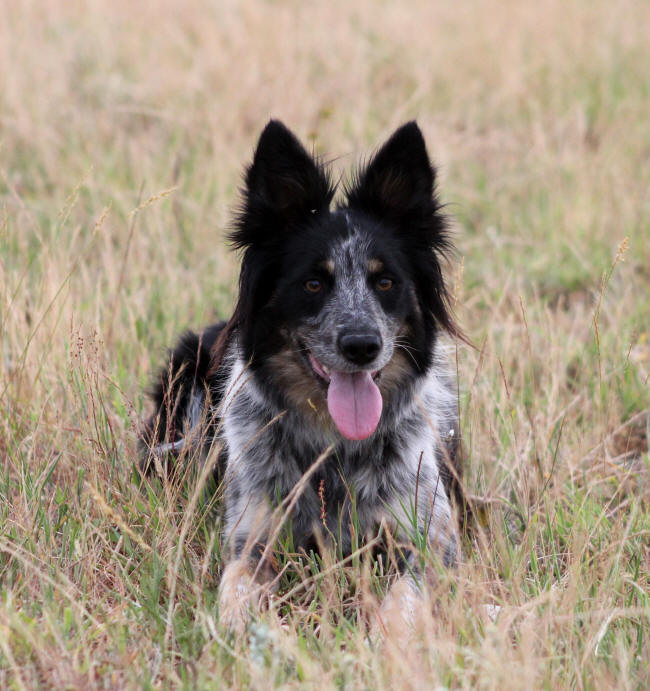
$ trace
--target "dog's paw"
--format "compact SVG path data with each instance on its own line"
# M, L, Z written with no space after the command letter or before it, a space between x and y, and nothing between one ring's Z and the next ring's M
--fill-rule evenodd
M219 589L219 620L226 628L237 635L244 633L253 613L259 610L261 586L255 582L250 566L246 560L237 560L227 565L223 573Z
M379 607L374 614L370 625L369 638L376 644L389 642L400 647L406 646L411 640L416 630L424 605L424 600L415 582L409 576L398 579L390 588Z

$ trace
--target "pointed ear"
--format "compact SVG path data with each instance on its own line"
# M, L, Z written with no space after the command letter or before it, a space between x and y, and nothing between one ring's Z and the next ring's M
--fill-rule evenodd
M292 132L279 120L271 120L260 135L253 161L246 173L242 206L232 238L236 246L241 247L276 237L273 226L281 231L313 213L328 208L333 196L333 190L328 176L321 165L310 156Z
M418 125L413 121L401 126L380 149L361 172L347 193L349 206L398 219L419 212L427 213L431 211L435 182L435 173L428 156L424 139Z
M447 222L435 193L435 171L430 161L422 133L415 122L409 122L398 129L374 156L347 190L347 199L349 207L395 223L404 247L410 258L411 273L415 283L423 312L432 315L441 327L463 340L467 340L455 323L451 308L451 300L442 275L440 260L452 247L447 234Z

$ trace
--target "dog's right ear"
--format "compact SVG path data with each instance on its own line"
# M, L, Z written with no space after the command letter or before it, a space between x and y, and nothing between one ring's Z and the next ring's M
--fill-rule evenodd
M246 173L242 205L231 239L236 247L240 248L277 239L277 234L288 230L311 214L327 209L335 191L325 170L304 148L292 132L279 120L271 120L260 135L253 161Z

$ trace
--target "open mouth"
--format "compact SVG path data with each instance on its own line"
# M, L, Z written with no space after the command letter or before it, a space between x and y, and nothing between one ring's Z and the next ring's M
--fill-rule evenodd
M383 404L382 397L376 382L382 370L361 370L354 372L346 372L334 370L322 364L309 352L309 363L314 373L327 387L327 400L329 413L341 434L346 438L352 440L362 440L371 436L377 428L381 416Z
M309 352L308 359L311 366L316 375L326 383L329 383L331 379L331 369L318 361L311 352ZM381 369L376 370L369 370L368 372L373 380L377 380L381 374Z

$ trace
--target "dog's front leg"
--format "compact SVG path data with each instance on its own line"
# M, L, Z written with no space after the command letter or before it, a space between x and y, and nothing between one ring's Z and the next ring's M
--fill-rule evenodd
M373 639L391 639L396 642L406 642L418 628L422 617L427 611L428 600L426 591L427 577L431 575L428 567L419 564L416 552L408 550L408 554L400 570L400 574L392 584L377 611L371 626L371 635ZM390 513L395 523L395 534L402 540L417 544L425 535L429 548L437 553L445 567L454 568L458 557L458 538L449 500L445 493L437 487L429 488L425 487L418 505L417 536L409 533L408 526L412 524L412 518L403 507L415 505L415 500L401 500L395 503Z
M231 556L223 571L219 588L219 620L230 630L236 633L242 633L253 614L259 612L269 594L274 575L270 556L265 554L270 516L268 505L265 500L258 498L253 500L249 497L244 500L242 493L236 493L242 500L232 500L227 512L226 533Z

